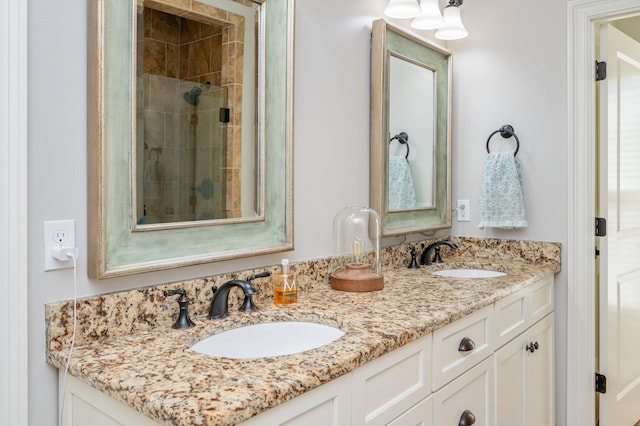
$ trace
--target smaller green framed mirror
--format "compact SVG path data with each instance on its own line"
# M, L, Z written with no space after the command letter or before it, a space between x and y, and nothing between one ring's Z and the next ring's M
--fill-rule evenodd
M451 53L383 20L375 20L372 27L371 98L370 206L379 213L382 219L382 234L388 236L429 231L451 227L450 115L451 107Z

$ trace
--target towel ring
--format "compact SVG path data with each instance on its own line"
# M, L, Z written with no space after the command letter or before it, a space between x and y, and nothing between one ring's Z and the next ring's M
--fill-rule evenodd
M514 131L513 127L507 124L502 126L501 128L495 131L491 134L487 140L486 147L487 152L490 153L489 144L491 139L498 131L503 138L510 138L512 135L515 139L517 144L516 149L514 153L514 157L516 156L519 150L520 143L518 138Z
M408 161L409 152L410 148L409 147L408 141L409 137L407 133L405 132L400 132L389 140L389 144L390 143L394 140L396 140L401 144L405 145L407 149L405 157Z

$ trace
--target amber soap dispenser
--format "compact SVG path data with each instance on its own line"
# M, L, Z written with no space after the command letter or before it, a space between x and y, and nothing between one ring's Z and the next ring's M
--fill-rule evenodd
M281 271L273 274L274 280L274 304L279 305L283 305L295 303L297 302L298 293L297 280L296 274L289 271L289 259L282 259L281 266Z

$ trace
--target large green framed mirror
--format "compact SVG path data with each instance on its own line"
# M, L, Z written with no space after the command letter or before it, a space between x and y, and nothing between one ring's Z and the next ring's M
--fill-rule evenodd
M388 236L430 231L451 227L450 115L451 95L451 53L383 20L375 20L372 25L371 106L370 205L381 215L383 235Z
M294 0L91 0L90 5L89 72L89 276L107 278L293 249L292 170L293 28Z

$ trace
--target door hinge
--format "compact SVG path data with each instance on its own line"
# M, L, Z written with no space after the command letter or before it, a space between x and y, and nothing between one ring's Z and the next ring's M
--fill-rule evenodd
M602 237L606 236L607 227L606 224L606 218L602 218L596 217L595 220L595 236Z
M601 393L606 393L606 376L599 373L595 373L595 384L596 392Z
M605 61L600 62L596 61L595 64L595 77L596 81L601 81L606 79L607 73L607 65Z

